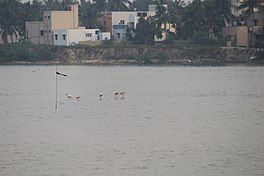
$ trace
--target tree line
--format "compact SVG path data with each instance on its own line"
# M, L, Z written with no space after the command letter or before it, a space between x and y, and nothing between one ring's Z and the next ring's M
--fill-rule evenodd
M161 37L161 28L162 24L171 23L176 30L176 35L168 33L168 39L174 39L185 40L189 39L206 40L216 40L220 38L221 29L236 20L231 11L231 5L230 0L194 0L190 3L187 3L183 0L135 0L132 2L128 0L94 0L92 1L80 0L79 5L79 19L82 25L88 28L98 28L104 31L104 26L101 19L103 11L122 11L147 10L148 6L153 4L157 5L157 11L155 16L146 19L141 17L136 30L129 29L128 34L128 38L132 41L139 44L152 44L154 35ZM7 41L7 37L10 36L13 41L12 35L18 35L25 39L25 21L33 21L42 20L42 12L45 10L66 10L70 4L77 3L77 0L34 0L31 2L23 3L19 0L0 0L0 32L4 41ZM262 2L262 0L244 0L239 8L248 8L248 14L253 14L252 9L258 7ZM168 9L167 9L162 5L167 3Z

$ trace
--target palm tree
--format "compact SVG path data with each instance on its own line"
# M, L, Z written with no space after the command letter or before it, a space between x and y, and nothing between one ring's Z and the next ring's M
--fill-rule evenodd
M247 9L248 9L247 12L247 14L252 15L254 14L254 8L257 9L259 9L262 5L263 7L264 0L245 0L243 1L242 1L240 6L237 7L238 10Z
M130 9L136 9L142 11L144 11L148 10L148 6L151 5L153 5L153 0L135 0L132 2L132 6L131 4Z
M99 10L100 11L104 11L106 8L106 0L93 0L94 5L95 3L95 8Z
M232 6L230 0L216 0L216 5L218 16L223 18L225 21L226 22L230 24L235 18L231 11Z
M22 3L18 3L18 12L19 16L16 21L16 22L18 26L19 34L22 38L27 36L26 35L25 29L26 27L26 21L38 21L42 20L42 14L45 7L40 0L34 0L30 3L31 2Z
M163 30L166 30L166 24L170 21L170 17L166 6L164 6L164 1L162 0L157 0L155 1L156 9L156 13L154 17L153 16L154 22L156 25L156 34L157 38L162 38L162 34Z
M108 4L110 12L111 11L125 11L129 10L129 8L126 4L130 5L132 4L130 0L108 0Z
M207 29L209 36L209 38L213 38L214 36L219 34L219 33L222 29L222 27L224 27L232 22L234 16L232 15L231 10L231 4L229 0L216 0L212 1L208 0L205 0L203 3L204 9L203 11L204 15L204 19L207 26L208 26Z
M102 14L101 13L101 11L99 11L97 7L98 7L96 3L92 3L88 1L82 1L79 10L79 17L83 25L87 28L101 28L101 24L100 26L98 19Z
M204 26L204 10L203 5L201 0L193 0L188 6L183 9L185 9L183 15L182 19L182 23L184 30L184 38L186 39L191 38L195 36L197 32L201 31Z
M44 0L45 8L45 10L62 10L65 8L61 6L61 4L60 0Z
M17 16L18 8L18 1L16 0L4 0L0 1L0 34L2 34L2 38L5 43L8 43L8 36L10 36L12 42L14 41L13 38L14 34L17 39L17 34L18 28L17 24L18 14Z
M172 3L168 6L172 8L170 9L169 14L170 22L174 24L175 26L176 29L177 27L176 33L177 31L177 36L175 36L179 39L180 37L182 40L183 36L183 27L182 23L183 21L184 7L183 8L185 2L182 0L177 0L173 2L169 2Z
M254 25L253 20L254 22L254 9L263 9L263 6L264 0L243 0L245 1L241 2L241 5L237 7L237 10L247 9L246 11L246 15L250 17L250 22L249 27L252 29ZM249 44L250 48L252 46L252 42L253 36L254 34L252 30L250 30L249 40Z

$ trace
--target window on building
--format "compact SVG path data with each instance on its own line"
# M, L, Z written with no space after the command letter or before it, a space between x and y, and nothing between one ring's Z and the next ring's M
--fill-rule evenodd
M254 21L254 26L257 26L258 22L258 20L256 18Z
M92 33L86 33L86 37L92 37Z
M143 17L147 17L147 13L145 12L143 12Z
M95 31L95 34L99 34L100 31Z
M26 30L26 34L28 37L28 30Z
M51 30L49 30L49 33L51 33Z
M120 24L125 24L125 21L124 20L120 20Z
M66 40L66 34L61 35L63 36L63 40Z
M50 16L48 16L49 21L50 20Z
M138 11L137 16L140 17L141 15L140 11L139 13Z
M134 29L135 23L134 22L130 22L128 26L130 28Z
M53 35L55 36L55 40L58 40L58 34Z
M44 30L40 30L40 36L44 36Z
M120 33L117 33L117 38L120 39Z

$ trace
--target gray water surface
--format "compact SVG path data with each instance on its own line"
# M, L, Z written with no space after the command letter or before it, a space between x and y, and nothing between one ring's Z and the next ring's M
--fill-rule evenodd
M58 70L70 76L58 78L58 110L54 111L55 99L55 66L0 66L0 176L7 176L45 176L85 176L89 175L102 176L264 176L264 67L97 67L75 66L59 66ZM125 99L114 99L114 91L127 91ZM79 101L66 99L66 93L82 97ZM99 100L99 93L103 93L102 101Z

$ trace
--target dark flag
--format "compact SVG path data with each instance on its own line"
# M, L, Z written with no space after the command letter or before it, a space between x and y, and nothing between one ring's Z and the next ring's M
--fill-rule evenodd
M67 77L67 75L59 72L57 70L56 74L59 75L66 77Z

